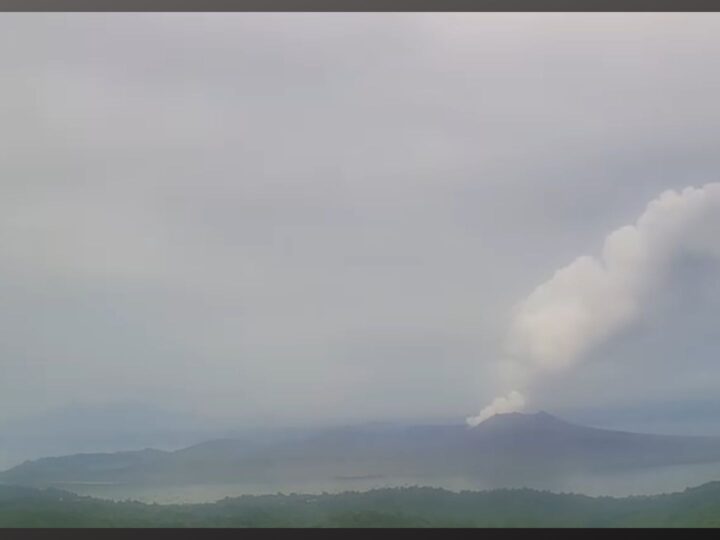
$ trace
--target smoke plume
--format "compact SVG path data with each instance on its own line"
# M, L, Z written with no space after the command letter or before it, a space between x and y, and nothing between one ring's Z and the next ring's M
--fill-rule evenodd
M515 307L506 343L504 369L511 387L521 387L549 370L567 369L583 360L590 351L639 319L654 292L671 285L671 266L680 259L690 256L720 259L720 183L711 183L698 188L688 187L680 192L669 190L650 202L634 224L621 227L606 236L600 257L581 256L555 274ZM505 398L497 398L478 415L467 419L468 425L475 425L511 403L524 404L524 399L516 388Z
M525 399L518 391L512 391L507 396L495 398L492 403L481 410L477 416L467 418L467 424L473 427L496 414L500 414L519 411L523 409L525 405Z

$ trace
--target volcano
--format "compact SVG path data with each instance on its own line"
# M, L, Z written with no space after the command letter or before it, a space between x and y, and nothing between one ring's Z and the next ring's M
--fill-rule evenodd
M335 479L409 477L423 479L438 477L473 477L491 479L495 485L510 477L515 485L524 478L591 472L598 473L685 464L720 462L720 437L658 435L609 430L570 423L545 412L531 414L513 413L495 415L473 428L462 425L375 425L329 429L279 442L254 443L246 440L213 440L172 452L152 450L101 454L80 454L29 461L0 474L0 482L22 485L49 485L101 482L111 483L178 484L302 481Z

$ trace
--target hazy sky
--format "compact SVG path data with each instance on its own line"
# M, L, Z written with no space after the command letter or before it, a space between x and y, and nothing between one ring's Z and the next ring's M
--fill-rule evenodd
M138 402L245 422L282 424L375 419L465 418L498 394L497 363L512 307L578 255L597 255L608 232L635 220L661 191L720 181L720 14L353 14L1 14L0 23L0 421L73 403ZM591 360L546 381L532 394L531 407L568 412L626 405L664 411L674 403L714 400L720 375L720 273L716 266L692 260L678 270L671 288L658 292L652 314L596 351Z

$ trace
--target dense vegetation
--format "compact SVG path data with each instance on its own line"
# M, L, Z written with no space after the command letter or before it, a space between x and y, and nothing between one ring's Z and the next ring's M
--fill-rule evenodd
M571 494L558 494L529 490L504 490L456 493L436 488L418 487L316 495L293 494L289 495L243 496L206 504L162 505L130 501L116 502L85 497L54 489L43 490L12 486L0 486L0 527L627 527L720 527L720 482L714 482L679 493L646 497L611 498L607 497L596 498Z

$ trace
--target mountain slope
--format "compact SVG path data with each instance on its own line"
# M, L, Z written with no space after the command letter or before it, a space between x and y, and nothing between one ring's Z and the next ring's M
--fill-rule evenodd
M159 463L163 457L171 453L153 449L146 450L109 453L98 453L76 454L67 456L43 458L31 461L27 461L0 474L0 481L8 483L14 483L30 485L47 485L69 481L78 482L112 482L125 475L130 471L151 464Z
M720 462L720 438L653 435L607 430L572 424L542 412L534 414L513 413L494 416L473 429L461 425L421 426L373 426L333 429L301 438L262 441L216 440L173 452L150 451L68 456L30 461L0 474L0 481L26 485L50 485L78 482L107 482L165 484L230 483L274 481L294 481L362 477L410 477L419 479L443 476L479 477L494 480L491 485L502 485L503 479L513 479L513 485L524 479L591 471L598 472L680 464Z

